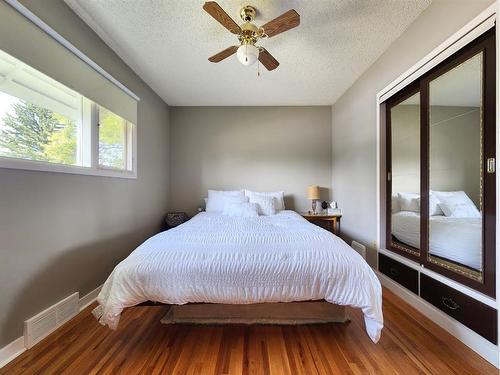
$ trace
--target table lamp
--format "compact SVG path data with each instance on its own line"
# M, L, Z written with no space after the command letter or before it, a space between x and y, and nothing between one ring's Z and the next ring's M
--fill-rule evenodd
M316 214L316 200L319 200L320 198L320 191L319 186L315 185L313 185L308 187L308 199L312 200L312 208L313 214Z

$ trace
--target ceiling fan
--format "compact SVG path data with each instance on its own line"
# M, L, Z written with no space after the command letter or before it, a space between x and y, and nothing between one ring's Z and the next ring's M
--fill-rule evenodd
M217 2L213 1L209 1L203 5L203 9L208 13L233 34L237 35L240 45L229 47L209 58L210 62L217 63L236 53L238 60L244 65L248 66L254 64L257 60L270 71L275 69L279 66L279 62L264 48L255 44L261 39L270 38L295 27L300 24L300 16L296 11L292 9L288 11L258 28L254 23L256 13L256 9L248 5L241 8L240 13L240 17L244 23L239 25L225 12Z

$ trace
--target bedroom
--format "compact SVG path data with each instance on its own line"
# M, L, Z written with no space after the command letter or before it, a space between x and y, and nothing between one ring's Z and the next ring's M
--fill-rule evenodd
M297 1L218 2L223 12L212 2L97 0L8 0L0 2L0 278L0 373L272 373L433 373L498 373L498 298L500 257L495 251L497 241L495 150L498 138L495 22L499 4L492 0L456 0L320 1L313 4ZM216 53L239 42L220 63L207 60ZM271 22L284 13L286 20L274 29ZM43 144L22 143L27 136Z

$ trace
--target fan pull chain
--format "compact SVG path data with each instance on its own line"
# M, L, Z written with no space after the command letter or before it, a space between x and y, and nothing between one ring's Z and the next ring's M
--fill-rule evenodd
M257 74L258 72L257 76L260 77L260 62L261 61L257 60L257 65L258 69Z
M245 61L248 62L248 57L247 46L248 46L246 43L245 48Z

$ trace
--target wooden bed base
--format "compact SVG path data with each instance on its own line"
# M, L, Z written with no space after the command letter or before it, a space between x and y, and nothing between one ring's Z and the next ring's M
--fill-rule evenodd
M325 301L305 301L303 302L273 303L247 304L227 304L193 303L182 305L167 305L171 307L161 321L164 324L184 323L207 324L291 324L295 325L300 324L327 323L335 322L338 323L344 323L349 322L345 307L329 303ZM164 304L147 301L137 306L159 306Z

